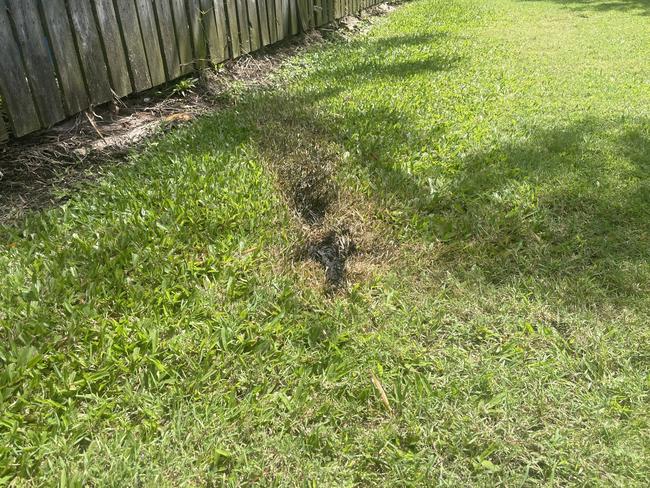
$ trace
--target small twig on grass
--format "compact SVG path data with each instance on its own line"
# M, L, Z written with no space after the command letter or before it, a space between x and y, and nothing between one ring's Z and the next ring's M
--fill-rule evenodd
M373 372L371 372L371 380L373 384L377 390L380 396L382 402L388 411L392 414L393 410L389 402L388 398L384 389L382 385L379 380Z
M86 112L84 112L87 119L93 128L94 130L101 139L104 139L104 137L100 131L99 130L93 118L89 114L87 110Z

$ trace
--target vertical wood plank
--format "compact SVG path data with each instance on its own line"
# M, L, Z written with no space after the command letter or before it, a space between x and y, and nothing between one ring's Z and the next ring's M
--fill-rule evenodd
M190 33L189 22L184 0L171 0L173 17L180 58L181 68L181 73L185 74L189 73L194 70L192 43Z
M135 92L140 92L152 87L152 83L150 75L143 41L134 0L116 0L117 13L120 24L128 59L129 70Z
M221 0L201 0L201 9L204 15L204 27L207 39L209 55L210 60L214 63L219 63L227 59L227 48L225 20L223 13L218 11L218 6L223 7Z
M267 0L257 0L258 14L259 23L260 29L260 40L261 46L266 46L270 44L270 34L268 18L267 4Z
M236 3L236 0L226 0L226 8L229 32L228 33L228 40L230 48L231 56L233 59L239 57L241 54L241 48L238 24L238 15Z
M69 22L64 0L48 0L41 3L44 17L45 27L51 46L58 75L59 82L63 95L67 115L73 115L87 108L90 103L86 90L82 72L75 45L71 26Z
M240 38L240 46L242 54L249 53L251 49L250 38L250 34L247 4L247 0L236 0L237 8L238 19Z
M275 0L274 3L275 8L276 24L276 42L281 40L285 38L285 30L284 11L284 7L286 0Z
M277 23L275 11L275 0L266 0L267 12L268 21L269 29L269 34L270 42L273 43L277 42L278 38L277 33Z
M112 95L108 71L102 49L100 37L95 22L90 2L86 0L67 0L76 39L79 57L80 57L89 97L92 104L99 104L107 102L112 99Z
M323 25L328 24L329 20L330 0L321 0L321 4L323 9Z
M95 6L100 33L102 37L107 59L107 63L113 89L118 96L125 96L129 94L133 91L129 74L126 55L125 53L118 21L112 0L95 0L94 4Z
M162 84L166 81L164 64L161 49L153 4L152 0L136 0L136 6L142 34L147 62L151 80L153 86L157 86Z
M4 120L4 115L0 110L0 144L5 142L8 141L9 137L9 133ZM1 104L1 99L0 102Z
M295 5L296 5L298 22L298 28L300 32L306 32L312 28L313 28L313 21L314 13L313 8L314 4L314 0L296 0Z
M159 29L162 52L166 75L169 82L181 76L180 59L176 37L170 0L155 0L154 4L157 21Z
M204 68L208 62L208 46L203 23L203 12L200 4L200 0L187 0L188 18L191 34L193 50L193 57L197 68Z
M289 37L291 33L291 20L290 0L282 0L282 29L283 35L282 39L285 39Z
M16 136L24 135L41 128L41 126L26 75L18 46L14 38L8 14L4 4L0 2L0 47L0 66L0 95L3 99Z
M260 48L261 45L260 40L260 26L258 17L257 4L257 0L247 0L248 11L249 19L249 27L251 46L251 51L254 51Z
M200 0L200 7L202 14L203 28L205 33L205 37L207 45L207 56L211 61L216 63L218 47L218 38L214 8L214 4L212 0Z
M313 30L315 28L316 24L316 12L315 10L316 4L320 2L320 0L316 1L317 0L307 0L307 4L309 12L309 28Z
M314 5L314 18L315 26L319 26L323 25L323 4L322 0L315 0Z
M43 126L48 127L65 118L65 112L49 46L46 41L39 14L38 6L35 0L7 0L7 5L13 18L18 43L23 55L25 66L33 97Z
M214 14L216 22L218 45L217 55L214 61L217 62L221 62L229 58L228 49L228 30L226 9L224 0L212 0L214 7Z
M298 15L299 17L298 8L298 0L289 0L290 20L290 35L297 35L299 32L299 22Z

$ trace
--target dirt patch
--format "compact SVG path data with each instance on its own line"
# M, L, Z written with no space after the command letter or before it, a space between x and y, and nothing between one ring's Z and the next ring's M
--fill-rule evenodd
M307 247L307 255L322 266L325 270L325 275L326 283L333 291L339 288L346 282L346 264L348 259L356 250L356 245L348 229L341 231L330 231L322 238L314 242L309 243Z
M281 101L272 100L265 105L261 105L257 123L259 132L259 149L269 169L276 176L276 185L283 195L287 205L294 213L296 228L300 236L289 258L294 262L313 262L321 269L320 282L324 276L325 291L329 294L345 289L349 281L348 269L351 257L359 256L368 242L367 235L366 219L362 218L358 211L359 202L340 188L337 182L337 174L342 166L343 149L326 129L318 126L318 122L307 110L302 113L299 107L292 111L290 118L273 108L284 103L292 103L296 108L299 101L289 99Z
M269 153L269 158L276 162L272 165L276 168L279 183L291 206L305 223L310 226L321 226L331 206L337 199L338 190L333 179L334 166L333 161L333 155L319 151L318 144L312 142L313 146L308 146L309 142L298 136L294 140L294 146L285 145L283 152L278 152L278 145L274 145L275 152Z

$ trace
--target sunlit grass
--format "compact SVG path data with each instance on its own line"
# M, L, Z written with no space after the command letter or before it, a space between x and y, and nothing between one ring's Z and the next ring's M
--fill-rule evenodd
M650 480L648 448L650 276L650 36L643 1L577 2L498 0L419 0L399 8L360 38L334 40L292 60L269 92L238 94L231 107L168 136L78 192L63 207L39 212L0 231L0 480L14 485L181 486L260 485L387 486L569 486L646 486ZM330 295L320 281L324 271L296 256L310 231L295 213L281 178L298 175L307 157L330 163L338 194L324 225L347 225L358 244L347 288Z

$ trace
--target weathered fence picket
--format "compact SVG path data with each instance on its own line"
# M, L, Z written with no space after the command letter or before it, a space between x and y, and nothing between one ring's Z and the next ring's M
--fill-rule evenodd
M67 0L78 52L85 78L89 99L92 104L100 104L110 101L113 96L109 80L107 65L103 53L101 39L94 18L91 5L87 0ZM63 16L63 11L58 14Z
M277 28L276 11L276 4L275 0L266 0L267 12L269 28L269 33L270 43L274 43L279 40Z
M147 62L144 45L141 32L134 0L116 0L116 4L121 25L127 55L129 62L130 71L135 93L153 87Z
M205 68L208 64L208 46L203 23L203 12L200 4L200 0L187 0L188 18L193 49L194 60L197 68Z
M0 112L0 143L6 142L7 141L9 137L9 133L4 121L3 114L4 113Z
M258 14L260 26L260 37L262 46L266 46L271 43L268 16L267 4L267 0L258 0Z
M153 86L157 86L166 82L165 71L161 48L159 38L155 15L153 0L136 0L136 4L138 16L140 23L147 61L151 79Z
M54 66L48 45L45 40L45 36L39 16L38 6L35 0L7 0L9 11L12 17L19 47L22 53L25 67L33 98L43 126L48 127L65 118L63 103L55 74Z
M90 103L86 89L82 70L75 45L74 35L68 17L64 0L49 0L41 3L44 19L44 24L56 67L59 85L63 95L67 115L73 115L80 112L88 107Z
M0 88L8 111L12 116L14 134L21 136L42 128L30 89L18 45L14 38L7 8L1 8L0 13L0 45L2 49L0 53Z
M184 0L171 0L172 10L174 21L177 42L179 47L180 63L181 73L186 74L194 71L194 61L191 37L191 32L189 26L189 22L187 14L186 5Z
M218 63L227 58L227 46L224 34L224 25L219 25L225 20L218 11L215 0L201 0L200 6L203 16L203 26L205 33L207 43L208 57L214 63ZM220 6L223 3L219 2Z
M228 43L230 47L230 54L232 58L237 58L242 54L238 24L238 17L236 0L226 0L226 7L229 31L228 38Z
M239 23L240 45L242 54L246 54L251 51L251 47L249 23L248 13L247 0L236 0L236 5Z
M178 45L176 41L176 37L170 0L154 0L154 6L158 23L161 46L166 75L168 80L175 79L181 76L180 59Z
M125 51L117 15L112 0L95 0L95 8L99 29L102 37L113 91L119 96L124 96L138 89L137 85L132 88L129 72L127 58Z
M260 42L260 30L258 17L257 10L257 0L247 0L247 6L249 22L250 41L251 45L251 51L255 51L261 47Z
M10 137L18 137L46 128L96 105L169 82L200 68L235 58L304 31L325 25L335 19L377 4L381 0L0 0L0 99L3 105L0 115L0 144Z
M219 63L227 59L229 55L229 51L228 30L226 8L224 0L212 0L214 7L214 14L216 21L218 45L214 54L211 54L211 58L214 63Z

